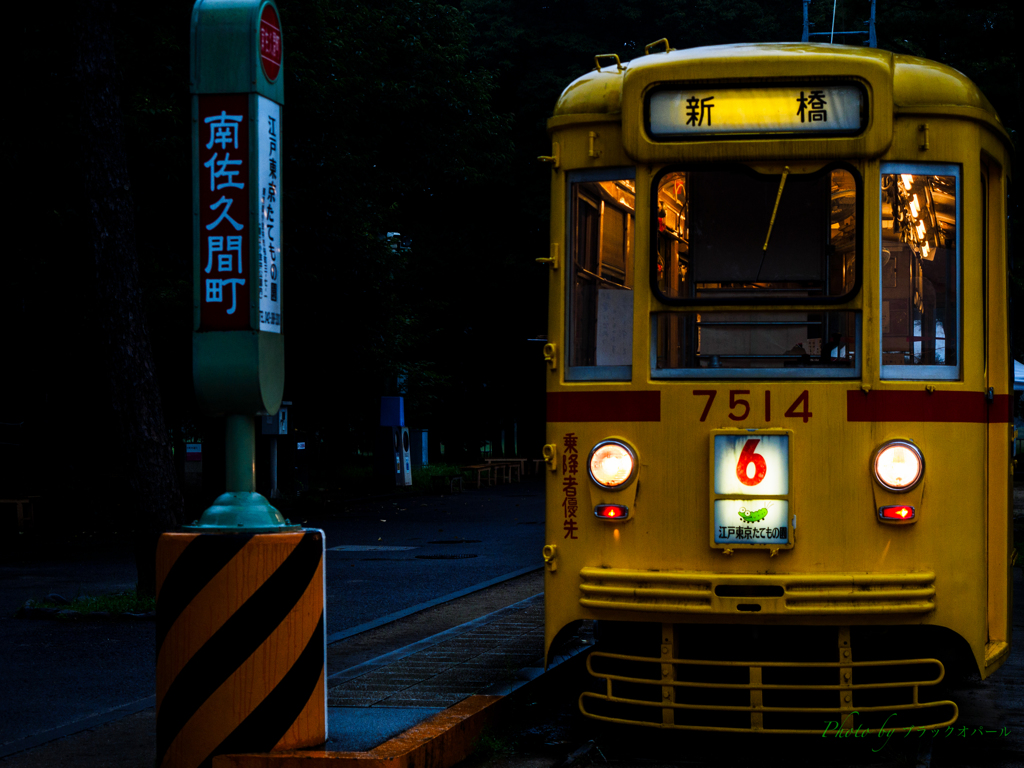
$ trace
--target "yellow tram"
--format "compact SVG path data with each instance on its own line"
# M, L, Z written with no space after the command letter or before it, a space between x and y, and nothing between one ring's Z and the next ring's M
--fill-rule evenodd
M1011 603L1012 367L1009 349L1006 210L1010 141L990 103L967 78L943 64L873 49L811 44L733 45L676 51L661 40L627 65L610 55L564 90L550 119L552 190L550 273L547 398L546 647L549 654L559 633L580 620L598 620L599 644L587 661L592 685L580 695L579 708L589 717L661 728L822 733L826 729L899 729L951 724L958 710L936 687L950 671L990 676L1009 656Z

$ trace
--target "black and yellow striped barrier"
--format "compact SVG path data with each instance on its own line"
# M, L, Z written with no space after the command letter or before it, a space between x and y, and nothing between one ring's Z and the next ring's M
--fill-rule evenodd
M210 765L214 755L235 752L263 752L312 746L326 741L324 585L324 536L320 530L304 530L292 533L171 533L161 536L157 556L157 762L158 768L191 768Z

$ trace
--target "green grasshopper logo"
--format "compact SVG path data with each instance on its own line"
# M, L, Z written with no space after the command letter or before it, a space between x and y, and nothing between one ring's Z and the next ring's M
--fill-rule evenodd
M751 523L757 522L764 519L767 515L769 507L773 506L773 502L768 502L766 506L753 511L749 511L746 509L741 507L738 511L739 516L744 522Z

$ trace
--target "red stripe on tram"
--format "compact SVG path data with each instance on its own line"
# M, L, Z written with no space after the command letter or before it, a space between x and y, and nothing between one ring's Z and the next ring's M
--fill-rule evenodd
M994 400L988 401L984 392L914 391L875 391L848 390L847 395L847 422L930 422L953 423L1002 423L1010 421L1012 412L1010 395L995 395Z
M617 391L599 391L595 392L553 392L547 394L547 422L628 422L651 421L657 422L661 420L660 391L621 392Z

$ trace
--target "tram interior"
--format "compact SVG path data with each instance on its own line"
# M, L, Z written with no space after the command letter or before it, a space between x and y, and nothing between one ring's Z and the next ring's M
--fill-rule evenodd
M658 294L664 299L690 299L711 305L722 299L756 304L766 299L793 299L793 305L756 311L675 311L656 314L657 368L844 368L855 374L860 317L853 311L806 311L793 306L850 294L855 289L857 266L857 182L852 173L842 168L806 175L762 175L746 169L674 172L663 176L658 186L655 243ZM903 173L882 176L882 362L884 366L957 364L956 178L952 176ZM628 366L631 362L636 211L634 181L616 180L573 184L573 221L570 366Z
M956 295L958 283L956 249L956 177L950 176L902 173L882 175L882 243L881 262L882 284L882 366L930 365L957 366L957 337Z
M688 298L712 304L721 299L740 299L753 304L766 299L793 299L793 304L805 304L820 298L849 295L855 288L857 262L857 182L849 171L840 169L804 175L763 175L747 169L728 170L675 172L662 177L658 190L657 274L659 294L667 299ZM657 367L663 369L692 368L846 368L854 373L859 319L855 312L767 309L763 311L665 312L657 316Z

